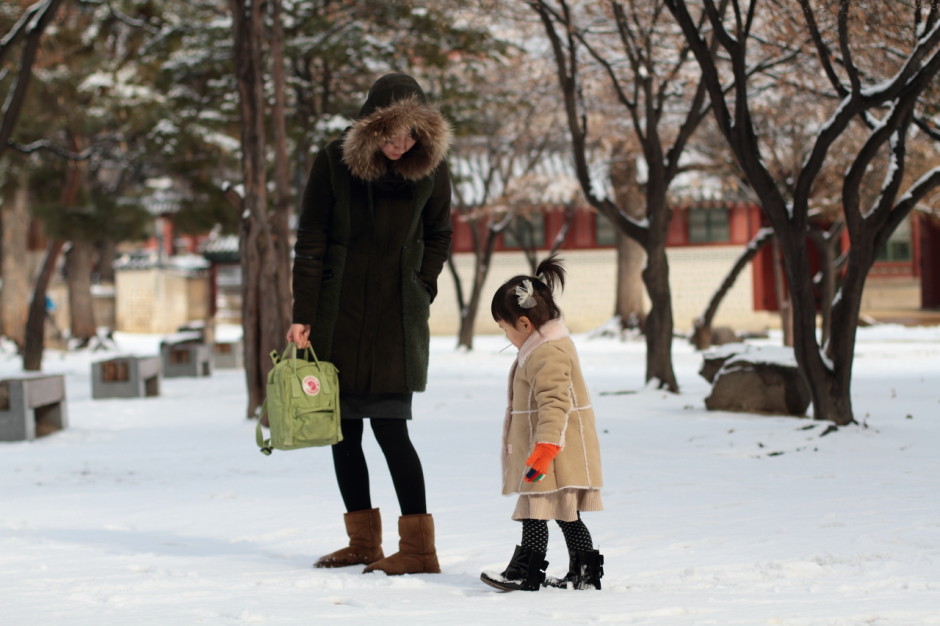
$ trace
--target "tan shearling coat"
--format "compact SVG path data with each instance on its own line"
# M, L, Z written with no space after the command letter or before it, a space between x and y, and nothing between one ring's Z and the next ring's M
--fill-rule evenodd
M595 502L594 506L577 510L595 510L600 507L599 489L602 485L601 460L594 413L574 344L563 321L556 318L545 324L525 341L510 372L510 397L504 423L502 458L504 495L521 494L556 495L559 502L575 495L577 502ZM525 463L536 443L550 443L562 447L542 481L532 483L524 481ZM591 496L585 500L584 494L572 494L571 491L589 491ZM561 515L548 515L555 519L562 519Z

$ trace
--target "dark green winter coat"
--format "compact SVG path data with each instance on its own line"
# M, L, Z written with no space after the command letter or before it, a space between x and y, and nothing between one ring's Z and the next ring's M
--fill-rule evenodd
M451 189L445 158L451 139L450 127L438 110L428 104L418 84L409 76L394 73L376 81L355 123L318 153L307 181L297 235L293 273L293 323L311 324L310 340L318 357L338 366L342 393L357 395L423 391L427 380L429 337L429 307L437 291L437 280L447 258L451 237L450 211ZM417 144L398 161L388 160L380 150L387 140L411 129Z

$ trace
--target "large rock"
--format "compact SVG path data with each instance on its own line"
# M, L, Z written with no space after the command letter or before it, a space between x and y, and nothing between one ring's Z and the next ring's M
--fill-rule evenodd
M700 374L713 383L711 394L704 400L708 410L716 410L783 415L805 416L811 400L808 387L793 358L792 350L785 348L757 348L743 344L730 344L706 354Z
M752 351L759 350L759 348L755 348L744 343L731 343L722 345L720 348L712 348L703 354L703 362L699 374L709 382L713 383L718 372L728 359L747 352Z

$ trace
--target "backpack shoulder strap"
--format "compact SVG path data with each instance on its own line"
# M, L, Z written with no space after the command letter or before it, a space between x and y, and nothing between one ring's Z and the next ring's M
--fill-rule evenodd
M261 452L266 455L270 455L273 449L271 446L271 442L270 438L266 439L263 437L262 422L262 418L265 414L267 410L267 399L266 397L261 406L256 425L256 442Z

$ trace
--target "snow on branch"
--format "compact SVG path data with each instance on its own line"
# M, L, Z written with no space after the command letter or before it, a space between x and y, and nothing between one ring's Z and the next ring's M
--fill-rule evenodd
M925 196L934 189L940 186L940 165L927 172L911 185L907 192L900 197L896 203L894 211L899 212L907 213Z
M893 77L877 85L870 86L860 91L862 98L867 101L867 108L901 97L904 90L914 83L926 78L934 76L940 63L940 19L931 31L918 41L918 43L906 61Z

